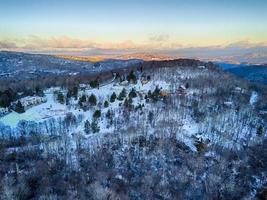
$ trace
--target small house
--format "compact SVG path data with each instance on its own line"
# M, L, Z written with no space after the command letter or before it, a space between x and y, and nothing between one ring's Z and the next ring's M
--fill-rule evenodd
M149 81L147 77L146 76L142 76L141 78L141 82L143 86L144 85L148 83Z
M205 69L207 67L203 66L198 66L198 69Z
M223 104L228 107L231 107L233 104L233 102L231 101L225 101Z
M184 85L180 85L177 91L177 94L180 95L185 95L186 93L186 87Z
M47 101L46 97L32 96L28 96L30 97L26 97L22 98L19 100L24 108L27 109L34 106L44 103ZM18 101L16 102L15 102L13 106L15 106L16 105Z
M267 110L260 110L259 113L261 115L267 115Z
M119 83L121 84L119 85L124 86L128 86L129 84L130 83L126 80Z
M162 90L161 92L160 90L160 95L163 99L163 97L167 97L169 95L168 91L166 91Z
M241 94L245 93L245 89L243 89L240 87L235 87L234 92L237 93L243 93Z
M142 85L144 85L148 83L149 81L146 79L142 80L141 81Z

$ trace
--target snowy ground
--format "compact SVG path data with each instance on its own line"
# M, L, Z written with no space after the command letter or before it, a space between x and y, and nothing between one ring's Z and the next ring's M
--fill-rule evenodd
M77 101L72 100L71 104L76 106L72 106L68 107L65 105L58 103L54 98L53 92L60 89L58 88L50 88L44 92L47 99L47 102L41 104L33 107L29 109L24 113L20 114L13 111L4 117L0 118L0 122L14 129L21 120L40 122L47 119L53 117L60 117L64 116L68 113L71 112L77 116L80 114L84 115L90 121L92 113L96 110L93 108L85 112L81 109L77 109L77 105ZM96 95L98 103L101 102L102 105L105 100L109 100L112 93L115 92L117 96L118 96L122 89L125 88L128 94L133 87L138 91L142 91L146 93L150 90L154 90L158 86L165 90L169 90L169 85L165 82L161 81L149 82L143 86L139 80L136 85L130 84L126 86L122 86L118 84L111 83L103 86L98 89L87 89L84 91L79 90L79 96L82 96L82 94L87 94L88 96L92 94ZM115 110L119 107L120 101L116 100L114 103L110 103L110 106L107 108L103 108L102 112L109 110L107 109ZM144 103L144 101L141 101L138 96L134 101L133 104Z
M1 118L0 117L0 122L13 128L17 127L18 122L22 120L40 122L38 121L44 120L50 117L62 115L66 113L66 106L54 101L53 94L49 89L45 93L46 99L47 97L47 102L41 104L33 107L29 109L24 113L20 114L15 112L14 111L5 116Z
M186 89L186 94L180 96L174 93L184 82L177 79L168 82L166 77L161 78L157 77L143 85L139 79L136 84L120 85L117 81L100 86L100 88L92 88L88 85L84 90L79 90L78 94L78 98L85 94L88 98L93 93L97 99L97 105L91 107L85 111L79 107L78 100L71 99L69 105L61 104L56 101L54 96L54 92L59 90L66 95L67 91L60 88L51 88L44 91L47 102L41 104L28 109L25 113L21 114L14 112L8 114L0 119L0 123L15 129L21 120L38 122L45 122L46 120L64 118L68 113L72 113L79 119L77 125L70 130L70 134L75 133L81 133L86 138L90 138L97 137L102 134L115 133L115 125L110 125L106 116L108 110L113 111L114 117L119 121L124 121L122 105L124 101L115 100L112 104L109 100L114 91L118 97L124 87L128 96L129 92L134 88L137 93L137 97L133 99L133 105L136 107L143 104L142 112L147 114L153 110L155 115L154 119L158 126L164 126L168 127L168 123L174 123L173 127L178 129L169 131L167 128L161 131L168 137L170 133L175 131L177 139L184 142L191 150L196 151L195 142L199 140L215 142L229 148L233 146L242 146L244 142L256 135L255 129L250 130L247 122L241 126L237 122L244 121L242 113L226 107L227 112L218 113L214 116L205 116L204 122L196 122L192 117L192 109L191 107L192 99L203 93L208 96L216 92L216 89L212 87L203 88L199 89L194 87ZM157 86L166 92L173 96L172 100L177 102L173 108L164 109L169 105L161 102L157 104L147 103L144 98L150 89L152 93ZM86 119L91 123L93 120L93 114L97 109L101 109L101 118L97 121L100 128L100 132L97 136L90 134L85 134L84 127ZM118 125L120 129L127 133L130 137L131 134L138 125L136 121L132 119L125 124ZM257 103L258 95L256 92L252 92L249 104L253 106ZM147 118L138 116L141 112L136 112L135 117L142 119L140 123L147 123ZM155 134L156 131L151 127L143 134ZM103 105L106 100L110 103L106 109ZM242 112L249 114L250 110L247 111L243 110ZM181 104L182 99L185 99ZM206 101L207 105L210 102ZM201 110L201 103L199 107Z

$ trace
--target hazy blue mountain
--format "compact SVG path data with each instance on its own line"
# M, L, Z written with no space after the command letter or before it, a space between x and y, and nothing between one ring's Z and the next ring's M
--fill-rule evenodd
M226 71L230 72L240 77L248 80L253 82L257 82L267 84L267 65L254 65L238 64L220 63L218 63L219 66Z

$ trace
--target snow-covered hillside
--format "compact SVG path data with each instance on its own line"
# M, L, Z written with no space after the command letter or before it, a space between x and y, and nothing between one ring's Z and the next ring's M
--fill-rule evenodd
M259 167L255 171L247 169L241 171L241 166L248 165L255 153L257 145L263 147L266 136L266 117L258 113L264 108L265 92L252 87L246 82L238 80L212 66L182 66L169 62L168 67L162 66L131 71L118 74L111 80L102 83L80 84L77 89L64 87L53 87L44 89L44 97L46 101L28 108L21 114L13 111L0 118L0 136L9 142L6 146L6 152L13 153L23 153L27 151L41 151L40 156L46 158L52 155L62 160L67 168L65 173L70 175L70 171L88 176L90 191L102 190L105 198L109 194L115 198L121 195L130 199L151 199L155 193L159 195L164 199L184 198L213 197L218 193L223 197L229 196L238 198L242 196L232 192L238 189L244 193L242 197L256 195L255 191L265 183L266 171ZM151 187L156 182L150 178L157 178L155 191L150 190L146 192L138 186ZM256 178L241 186L235 183L249 177ZM22 138L30 143L14 145L13 142ZM118 192L113 184L120 184L119 188L125 187L125 191ZM187 192L186 185L189 190L199 191L193 197ZM22 173L28 173L26 166ZM181 191L179 195L173 191ZM102 181L97 177L103 177ZM70 193L75 196L75 192Z
M56 92L61 92L66 96L68 91L63 88L50 88L44 91L46 102L28 109L25 113L19 114L14 111L5 116L0 118L0 122L11 127L15 132L17 126L20 121L31 121L38 124L44 124L50 120L64 119L67 115L71 113L77 118L81 119L78 124L75 124L75 132L80 132L84 133L84 124L86 120L93 121L93 113L97 110L101 110L101 117L99 121L100 133L113 132L115 127L109 126L105 116L108 111L112 111L114 114L115 121L123 120L122 114L127 111L123 103L133 88L136 93L136 97L132 99L132 106L138 111L132 111L128 110L128 115L134 119L131 123L135 122L137 127L141 120L147 121L146 117L139 116L142 113L146 113L153 112L155 115L154 119L156 124L165 123L178 123L173 127L175 132L167 134L173 134L177 131L177 137L191 147L192 150L196 150L194 146L196 139L207 140L214 142L218 142L226 146L235 147L246 144L249 136L249 141L253 141L256 136L257 129L256 125L261 120L254 114L253 105L257 103L257 93L253 91L250 98L244 106L243 110L236 111L233 97L224 97L225 100L216 105L216 93L218 89L213 86L202 86L194 87L195 81L202 78L207 78L210 72L201 68L196 69L192 74L192 69L184 69L172 70L164 68L152 75L152 79L142 83L140 74L136 83L130 83L126 81L121 82L117 80L99 87L100 88L92 88L88 85L83 84L78 93L78 96L76 100L72 97L67 105L60 103L56 100ZM79 99L84 96L88 99L91 94L96 95L97 105L84 109L79 104ZM159 101L155 102L147 96L158 87L160 91ZM124 88L126 92L125 97L120 100L116 99L114 103L109 101L113 93L118 97ZM249 114L251 120L249 124L240 124L244 114ZM203 115L201 121L195 119L197 114ZM251 91L247 91L246 94L236 94L236 96L241 95L243 96L250 95ZM225 123L216 124L217 117L219 121L225 121ZM110 103L107 107L103 107L106 100ZM193 111L192 106L197 106L198 111ZM125 123L123 128L128 128L129 124ZM213 109L215 113L208 112L208 109ZM171 102L175 109L169 108ZM153 129L146 134L153 134ZM216 113L220 108L222 112ZM138 115L141 119L135 119ZM229 93L236 91L232 88L233 91L229 91ZM215 80L217 75L213 74ZM253 129L251 123L255 124ZM190 85L186 88L186 84ZM202 99L204 95L206 99ZM236 129L240 129L237 133ZM168 75L172 73L171 77ZM192 84L189 84L191 80Z

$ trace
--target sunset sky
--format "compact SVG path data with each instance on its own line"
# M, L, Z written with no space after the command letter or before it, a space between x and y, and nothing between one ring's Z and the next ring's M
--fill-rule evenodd
M168 52L175 50L193 48L228 48L234 46L241 48L256 47L262 48L267 46L267 0L226 0L222 1L208 0L109 0L86 0L47 0L43 1L37 0L0 0L0 50L12 50L34 52L74 52L103 53L115 53L141 51L155 51Z

